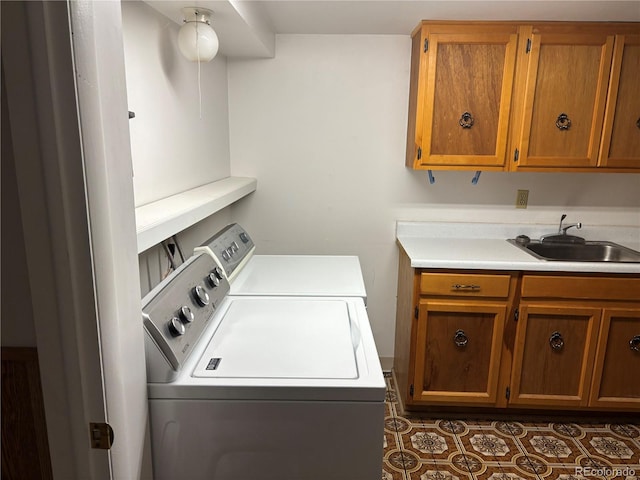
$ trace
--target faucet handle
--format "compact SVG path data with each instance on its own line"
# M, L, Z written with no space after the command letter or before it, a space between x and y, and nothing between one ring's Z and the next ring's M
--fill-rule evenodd
M561 216L558 230L558 234L562 233L562 225L564 220L567 216L567 215L563 213Z

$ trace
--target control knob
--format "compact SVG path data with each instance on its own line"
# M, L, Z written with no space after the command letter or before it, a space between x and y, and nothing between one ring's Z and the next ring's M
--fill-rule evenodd
M223 277L223 273L221 268L217 266L212 270L212 272L220 281Z
M182 306L179 312L179 317L182 321L186 323L190 323L194 321L195 317L194 314L191 309L187 306Z
M212 288L215 288L219 286L220 280L213 270L207 277L207 280L209 284Z
M209 304L210 300L208 293L205 290L202 286L198 285L199 286L194 287L193 292L194 297L198 305L202 306L203 307Z
M244 232L243 232L239 234L239 237L244 244L248 243L250 239L249 239L248 235Z
M186 330L184 325L181 320L177 317L172 317L168 324L168 328L172 336L176 337L179 336L184 335Z

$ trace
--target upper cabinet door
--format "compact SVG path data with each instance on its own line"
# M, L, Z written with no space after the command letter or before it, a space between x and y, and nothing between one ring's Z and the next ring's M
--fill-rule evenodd
M507 134L515 65L517 41L517 25L470 24L466 25L439 25L423 24L422 28L414 37L410 112L409 116L409 139L407 147L407 164L412 167L428 169L432 167L502 169L505 161Z
M640 90L639 86L640 70L640 35L618 35L615 39L611 76L600 154L599 166L611 168L640 168Z
M564 30L552 27L534 28L528 37L529 43L523 65L524 72L519 78L524 78L524 106L521 111L521 134L518 142L517 167L596 167L601 136L614 41L614 35L595 29L568 27Z

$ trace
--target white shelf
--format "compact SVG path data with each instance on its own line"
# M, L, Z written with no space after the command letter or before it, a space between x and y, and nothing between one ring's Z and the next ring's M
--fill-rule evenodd
M140 253L213 214L256 190L257 182L256 178L240 177L227 177L227 178L198 187L137 208L135 212L136 222L138 253Z

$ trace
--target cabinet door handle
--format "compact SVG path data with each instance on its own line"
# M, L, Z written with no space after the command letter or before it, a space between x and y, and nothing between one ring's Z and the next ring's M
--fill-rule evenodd
M468 343L469 339L468 338L463 330L459 329L460 330L457 330L454 336L454 343L459 347L465 347Z
M557 351L561 350L564 346L564 341L562 336L560 332L556 331L557 332L553 332L549 340L549 343L552 349Z
M640 352L640 335L635 335L629 342L629 346L631 350L636 352Z
M471 128L474 124L474 119L472 115L472 114L467 111L462 114L460 119L459 120L459 125L463 128L468 129L466 128Z
M481 287L479 286L481 285L469 284L453 284L451 288L453 289L451 290L466 290L479 291Z
M571 121L567 115L568 114L562 113L557 117L555 124L558 129L563 130L568 130L571 126Z

